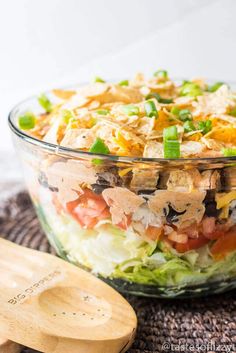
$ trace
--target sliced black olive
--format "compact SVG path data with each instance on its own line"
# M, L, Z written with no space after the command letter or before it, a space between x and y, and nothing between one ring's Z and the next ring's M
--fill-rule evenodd
M92 189L94 193L99 194L101 194L105 189L110 188L110 187L111 186L107 185L91 184Z
M140 190L138 191L138 195L142 195L143 193L143 195L147 194L148 195L152 194L157 190L155 189L151 190L147 189L145 190Z
M141 196L147 201L148 201L149 197L147 196L152 194L157 190L155 189L151 190L150 188L150 190L148 189L144 190L138 190L137 194Z
M179 221L179 216L180 216L186 213L186 210L185 210L181 212L176 211L169 203L168 206L168 212L167 209L164 209L165 217L166 215L167 224L172 225L170 224L175 223Z
M218 217L220 210L217 210L217 205L215 199L215 191L213 190L207 190L207 192L204 201L203 201L205 205L205 215L209 217Z
M40 172L39 176L38 177L38 181L40 185L44 187L49 189L50 191L54 192L58 192L58 188L50 185L49 186L47 178L45 174L46 173Z
M121 186L123 183L122 179L118 174L117 168L111 168L107 171L105 171L98 173L97 174L97 179L96 184L102 185L117 186Z

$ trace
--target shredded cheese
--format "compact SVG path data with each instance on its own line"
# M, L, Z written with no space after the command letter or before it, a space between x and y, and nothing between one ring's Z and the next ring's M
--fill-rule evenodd
M217 209L220 209L224 207L225 206L229 205L231 201L236 200L236 192L235 190L233 191L228 192L230 193L226 193L216 194Z

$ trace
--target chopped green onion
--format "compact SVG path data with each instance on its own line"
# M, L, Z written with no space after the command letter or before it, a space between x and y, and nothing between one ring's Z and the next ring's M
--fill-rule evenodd
M161 97L158 93L154 92L153 93L149 93L145 98L147 100L154 98L159 102L161 98Z
M18 118L18 122L19 126L22 130L29 130L34 128L35 126L36 119L34 114L30 112L28 112Z
M202 91L200 87L200 86L193 82L187 82L183 84L180 89L180 95L183 96L187 96L194 97L194 98L200 95L202 95Z
M92 158L92 163L95 165L99 165L103 164L103 160L102 159L94 158L93 160Z
M162 98L161 96L159 103L168 104L173 103L173 99L171 98Z
M134 115L138 115L139 113L139 108L137 106L130 104L126 105L123 105L122 108L123 112L127 115L131 116Z
M101 77L97 76L96 76L93 81L95 83L105 83L105 79L104 81Z
M38 98L38 100L39 104L43 107L46 112L49 113L51 112L53 107L52 108L52 104L48 98L45 94L41 94Z
M178 140L178 133L177 128L175 125L173 126L168 127L163 130L163 137L164 141L167 140Z
M210 130L211 132L212 126L212 122L211 120L208 120L204 121L199 121L198 124L198 129L203 131L201 132L204 134L205 134L209 132Z
M226 157L236 156L236 148L223 148L222 151L223 155Z
M95 142L92 145L89 150L89 152L103 154L108 154L110 153L109 149L102 139L100 138L96 138Z
M173 106L175 107L172 107L170 113L171 111L171 114L178 116L180 111L180 110L177 106Z
M129 81L127 80L122 80L124 81L120 81L119 84L121 86L128 86L129 85Z
M164 144L164 158L179 158L180 156L180 145L179 141L175 140L169 140L171 141L166 141Z
M96 113L100 115L107 115L109 112L109 110L105 109L99 109L101 110L97 110Z
M158 112L156 108L155 103L151 100L149 100L145 102L144 106L146 114L149 117L158 117Z
M68 124L70 120L74 117L72 112L69 110L63 110L62 113L62 118L64 122L64 123Z
M196 130L196 129L192 121L188 120L186 121L185 122L183 126L184 128L184 132L188 132L186 133L191 132Z
M216 82L216 83L208 87L207 91L212 92L212 93L217 91L224 83L222 82Z
M173 99L169 98L162 98L158 93L152 92L154 93L151 93L146 96L146 100L148 100L154 98L160 103L167 104L169 104L173 102Z
M178 115L180 120L184 122L188 120L192 120L192 116L191 112L187 109L184 109L179 111L179 115Z
M236 108L234 108L234 109L230 111L229 115L234 116L232 117L236 117Z
M155 72L154 75L155 77L160 78L166 80L168 79L168 72L165 70L159 70Z
M177 127L175 126L171 126L169 127L164 129L163 132L164 152L164 157L167 158L179 158L180 156L180 144L178 140L178 134Z

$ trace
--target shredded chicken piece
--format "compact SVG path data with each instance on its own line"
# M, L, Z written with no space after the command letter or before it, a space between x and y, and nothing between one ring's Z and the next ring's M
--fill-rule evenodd
M154 169L149 169L151 168L145 169L137 168L133 168L133 176L130 185L131 190L137 191L142 190L143 190L145 194L145 190L155 190L158 182L159 177L159 173L158 170Z
M201 177L200 172L196 169L192 169L188 170L177 170L171 171L167 182L167 188L169 191L190 192L191 192L201 179Z
M203 190L214 189L218 189L220 185L220 175L218 171L216 170L206 170L201 173L201 178L199 183L198 184L198 188Z

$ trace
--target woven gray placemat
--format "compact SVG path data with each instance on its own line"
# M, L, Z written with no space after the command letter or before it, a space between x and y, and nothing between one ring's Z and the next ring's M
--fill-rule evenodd
M189 352L236 352L236 291L232 291L227 293L206 298L178 300L166 300L128 296L127 298L136 311L138 317L139 323L137 335L134 344L128 353ZM40 228L35 212L27 193L23 191L9 199L0 205L0 232L5 238L22 245L47 252L55 253L49 244L43 232ZM35 353L35 351L25 348L23 353Z

